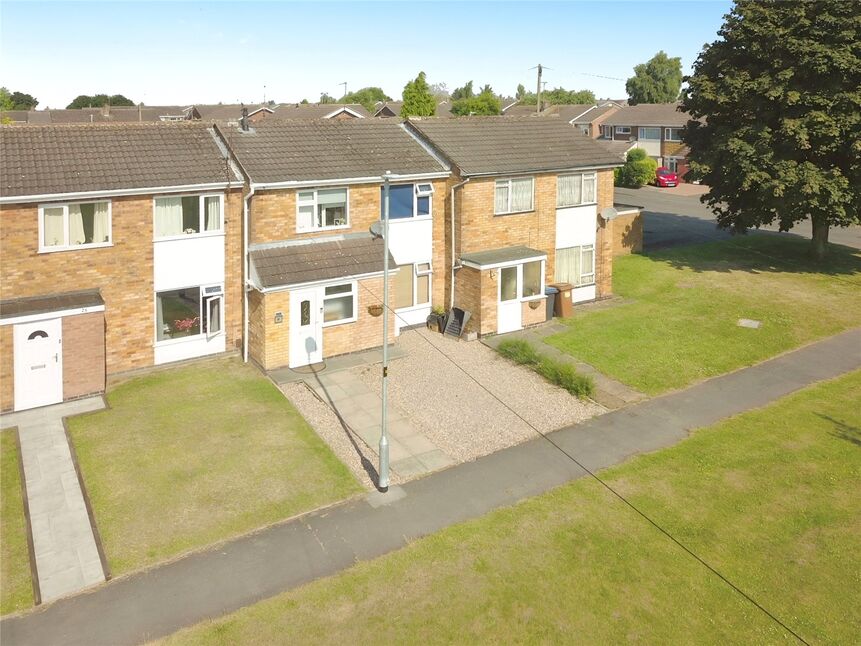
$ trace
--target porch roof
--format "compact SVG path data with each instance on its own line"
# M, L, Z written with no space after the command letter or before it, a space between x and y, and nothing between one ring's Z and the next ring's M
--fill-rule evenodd
M546 259L547 253L524 246L513 246L483 251L466 253L461 255L461 262L477 268L486 268L510 264L515 264L522 261L536 259Z
M31 315L94 307L104 306L104 302L98 289L72 292L10 299L0 301L0 319L5 319Z
M368 234L347 234L299 241L286 241L252 246L250 252L253 280L261 289L267 289L322 282L383 272L383 241ZM389 253L389 266L393 271L397 267L393 258Z

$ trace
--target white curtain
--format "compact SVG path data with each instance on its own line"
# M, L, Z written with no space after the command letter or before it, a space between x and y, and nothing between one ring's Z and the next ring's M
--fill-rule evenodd
M86 240L83 223L83 215L81 205L69 205L69 245L76 245L84 244Z
M44 209L43 234L45 247L56 246L61 246L65 244L64 235L64 209L61 207L49 207Z
M205 230L208 231L216 231L221 229L220 204L220 198L215 196L205 198L206 215Z
M508 196L509 190L507 181L496 183L495 196L495 213L504 213L508 212Z
M568 282L576 285L580 283L581 263L581 246L568 248L556 249L556 256L555 279L558 282Z
M568 176L562 176L558 177L557 196L557 207L563 207L581 204L581 175L570 175Z
M107 202L94 203L93 224L93 238L92 242L95 244L109 242L110 232L108 218L108 210L109 206Z
M512 190L511 211L523 211L532 210L533 184L532 178L512 180L511 184Z
M583 175L583 203L587 204L596 202L596 175L594 174Z
M169 198L157 198L155 204L155 238L179 235L183 234L182 198L178 197L171 197Z

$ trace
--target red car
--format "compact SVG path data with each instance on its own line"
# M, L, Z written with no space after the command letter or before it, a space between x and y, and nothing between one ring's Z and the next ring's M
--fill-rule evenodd
M656 174L655 185L658 187L673 187L677 186L679 181L677 173L670 170L669 168L663 166L656 169Z

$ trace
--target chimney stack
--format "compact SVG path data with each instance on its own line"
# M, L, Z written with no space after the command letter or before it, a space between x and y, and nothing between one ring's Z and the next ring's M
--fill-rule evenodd
M248 110L246 107L242 107L241 113L240 126L242 130L247 132L249 130L248 121Z

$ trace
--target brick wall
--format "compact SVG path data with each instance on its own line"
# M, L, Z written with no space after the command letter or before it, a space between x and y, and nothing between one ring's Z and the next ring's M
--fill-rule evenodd
M63 317L62 322L63 348L63 398L68 399L103 392L105 388L105 323L103 311Z
M248 349L249 357L255 361L261 366L266 367L266 327L265 329L266 320L265 303L263 294L256 290L252 290L249 294L248 300L249 308L249 328Z
M526 301L521 304L522 308L521 317L523 327L527 327L539 324L546 321L546 299L531 301ZM539 305L533 309L536 303Z
M378 277L358 281L357 294L357 322L323 328L323 353L326 358L365 349L382 346L382 336L383 316L388 315L388 336L390 344L395 341L394 328L394 317L390 312L386 312L382 315L375 317L368 313L368 307L373 304L382 304L383 294L383 277ZM392 281L390 277L390 296L392 293Z
M12 409L14 405L14 366L13 343L13 326L10 325L0 326L0 411L7 411Z
M638 213L637 214L625 215L619 217L613 221L613 231L612 252L613 256L616 256L642 252L643 240L643 218L642 214Z

